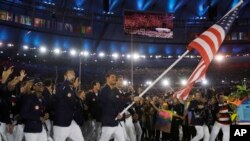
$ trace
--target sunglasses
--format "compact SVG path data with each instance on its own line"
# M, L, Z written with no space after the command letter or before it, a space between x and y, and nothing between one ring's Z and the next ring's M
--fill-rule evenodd
M41 82L34 84L36 86L43 86L43 83Z

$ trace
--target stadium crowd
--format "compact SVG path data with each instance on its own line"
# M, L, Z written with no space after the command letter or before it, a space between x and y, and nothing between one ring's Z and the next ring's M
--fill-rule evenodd
M223 91L219 91L212 89L208 92L202 91L195 91L190 94L187 100L181 101L173 97L171 93L165 94L157 94L145 95L143 99L137 96L142 92L142 88L135 88L123 85L123 76L112 72L108 73L105 77L106 81L102 86L98 80L92 81L90 90L85 90L79 89L80 83L73 69L68 69L63 75L64 81L60 83L56 84L50 79L43 80L37 77L32 77L27 74L25 70L20 70L19 75L13 75L14 67L12 66L4 69L1 76L0 95L0 141L45 141L49 140L60 141L68 140L79 141L107 141L111 140L120 141L187 141L198 141L202 139L205 141L212 141L222 138L223 141L229 141L230 119L230 108L225 98ZM124 108L134 101L135 105L122 115L120 113ZM164 118L159 117L165 112L171 115L168 119L167 127L165 125ZM218 134L221 128L224 136Z

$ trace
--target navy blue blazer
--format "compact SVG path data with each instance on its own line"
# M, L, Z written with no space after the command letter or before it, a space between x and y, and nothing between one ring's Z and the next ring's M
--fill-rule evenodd
M99 95L98 96L98 101L100 102L101 112L101 118L102 126L106 126L113 127L118 125L118 121L116 120L115 119L119 112L121 112L121 105L125 104L121 101L121 95L116 91L118 90L114 88L112 89L107 85L105 85L101 90Z
M21 116L24 122L25 127L24 128L24 132L31 133L38 133L42 132L42 124L43 124L40 118L44 116L45 107L45 103L43 97L37 97L36 94L32 93L34 94L27 95L22 103L21 112Z
M70 125L73 119L74 114L76 110L76 97L75 90L71 88L68 81L64 81L61 85L57 87L56 93L54 96L53 104L54 116L54 125L58 126L67 127Z

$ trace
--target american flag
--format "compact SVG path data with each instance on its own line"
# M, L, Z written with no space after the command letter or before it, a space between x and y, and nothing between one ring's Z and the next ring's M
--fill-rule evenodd
M195 49L198 51L202 58L200 62L194 71L189 78L185 87L174 93L174 96L181 100L185 100L190 92L192 88L195 83L203 78L204 78L207 69L220 47L225 37L232 25L237 16L238 10L238 8L235 8L234 10L227 14L215 24L207 30L200 35L200 36L195 39L188 45L188 49L190 50Z

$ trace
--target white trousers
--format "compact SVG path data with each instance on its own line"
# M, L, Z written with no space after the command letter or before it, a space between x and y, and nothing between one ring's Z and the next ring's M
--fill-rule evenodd
M7 127L6 123L0 122L0 141L14 141L14 134L11 134L7 132Z
M19 124L15 126L14 134L15 138L15 141L22 141L24 137L24 124Z
M225 125L220 123L216 121L214 124L213 128L212 129L211 134L210 141L215 141L216 138L220 130L222 129L223 134L223 138L222 141L229 141L230 139L230 125Z
M7 135L6 124L1 122L0 123L0 141L7 141Z
M182 141L183 137L183 129L181 124L179 127L179 140Z
M203 137L203 141L209 141L209 139L210 135L209 130L207 125L202 125L204 126L195 126L196 132L196 136L190 141L198 141L202 139Z
M117 141L125 141L125 138L123 130L121 125L120 125L113 127L103 126L102 129L102 133L99 141L108 141L113 138Z
M52 124L51 119L50 121L49 119L45 121L45 125L46 125L48 130L47 133L49 137L52 137Z
M126 118L125 122L125 126L128 138L131 140L129 141L136 141L136 134L135 127L132 120L132 116L131 116L127 118Z
M74 120L73 120L70 125L71 126L65 127L57 126L53 126L54 140L55 141L65 141L67 137L74 141L84 141L84 139L80 128Z
M122 121L118 124L121 124L124 136L125 140L126 141L130 141L130 139L128 137L125 126L125 122L123 121ZM115 141L120 141L116 139L115 139Z
M83 126L81 128L84 138L85 141L98 141L100 139L101 135L101 131L102 127L101 128L101 123L96 121L97 120L87 120L89 121L84 122Z
M141 141L142 131L139 121L138 121L135 123L134 124L137 137L137 141Z
M25 140L26 141L47 141L47 134L44 128L43 128L41 133L28 133L24 132Z

